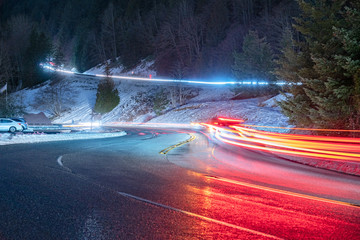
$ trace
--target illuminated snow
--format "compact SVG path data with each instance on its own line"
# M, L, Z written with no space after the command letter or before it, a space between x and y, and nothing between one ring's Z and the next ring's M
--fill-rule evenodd
M170 105L164 115L158 116L150 109L141 109L146 103L146 99L153 96L160 88L166 88L170 86L166 83L158 84L120 80L114 82L119 91L120 99L120 104L110 112L102 116L102 123L119 122L135 122L139 123L143 122L156 123L181 123L188 124L192 122L200 122L207 121L215 116L221 116L244 119L249 124L288 127L287 118L281 113L280 108L276 106L276 101L283 100L281 95L271 99L258 98L254 99L236 100L230 100L235 95L231 90L233 86L197 86L198 92L197 96L187 101L187 104L173 108ZM59 117L52 119L53 123L65 124L69 124L73 123L78 124L91 122L92 116L92 109L95 103L97 86L100 80L98 77L71 75L62 80L67 82L67 86L71 89L73 103L66 106L69 109ZM51 114L42 106L37 105L35 101L35 96L41 96L48 83L37 88L21 90L12 95L15 99L25 107L26 112L37 113L42 111L51 118ZM142 77L150 75L156 76L156 72L151 71L153 62L147 62L143 61L137 68L125 72L122 66L112 69L113 74L131 74ZM86 72L88 74L103 74L104 70L104 66L98 66Z
M52 141L65 141L91 139L96 139L116 137L120 137L126 135L126 132L122 131L121 132L99 133L94 132L78 133L72 133L50 134L41 134L37 133L29 134L25 134L19 133L21 134L0 133L0 145L18 144L29 143L51 142Z

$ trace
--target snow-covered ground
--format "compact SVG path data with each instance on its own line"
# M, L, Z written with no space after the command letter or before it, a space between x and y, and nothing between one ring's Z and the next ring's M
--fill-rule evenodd
M122 131L121 132L103 133L93 133L89 132L83 133L74 133L52 134L40 134L36 133L32 134L16 134L16 135L8 133L0 133L0 145L18 144L25 143L35 143L55 141L66 141L75 140L92 139L109 138L114 137L118 137L126 135L126 132Z
M119 92L120 104L110 112L102 116L102 123L128 122L139 123L174 123L187 124L195 122L205 122L216 116L239 118L244 119L246 123L265 126L272 126L289 127L286 116L281 113L280 108L276 105L276 101L281 101L283 96L279 95L273 98L259 98L240 100L231 100L235 95L230 86L184 86L183 91L189 97L183 105L175 107L169 103L165 108L162 115L157 116L153 108L155 94L164 93L170 101L170 88L179 87L173 84L141 82L129 80L121 80L113 79ZM10 96L24 107L27 113L35 113L44 112L56 124L66 124L90 122L92 117L92 110L95 105L97 86L101 79L96 77L76 75L65 75L66 77L59 83L47 82L35 88L18 91ZM135 76L157 76L153 68L153 62L142 61L135 69L126 70L121 66L111 69L112 74ZM53 105L50 98L49 89L54 89L62 94L57 97L62 108L67 110L59 116L54 117L51 109ZM86 72L88 74L104 74L104 65L100 65ZM24 140L34 136L18 136ZM9 137L1 137L6 140ZM46 99L45 103L41 99Z
M159 123L178 122L182 123L201 122L206 122L215 116L220 116L241 119L245 120L247 124L251 124L265 126L271 126L288 127L287 118L281 113L279 108L266 105L261 107L260 108L263 98L254 98L256 99L219 101L207 101L187 104L173 110L165 114L150 120L149 123Z

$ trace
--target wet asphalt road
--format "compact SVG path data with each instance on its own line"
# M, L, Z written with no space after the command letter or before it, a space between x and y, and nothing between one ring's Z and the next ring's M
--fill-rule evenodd
M275 158L249 151L241 150L236 155L232 154L233 149L227 149L208 142L207 137L195 132L196 140L170 151L166 156L158 153L164 149L187 139L189 135L183 132L148 129L127 129L128 135L123 137L95 140L59 142L0 146L0 239L280 239L360 239L360 207L354 205L360 204L360 179L356 177L319 170L288 162L275 163Z

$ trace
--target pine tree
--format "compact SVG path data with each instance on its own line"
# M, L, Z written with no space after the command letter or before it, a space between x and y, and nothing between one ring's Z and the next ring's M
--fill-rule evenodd
M106 72L107 77L99 83L96 96L96 102L94 108L95 113L103 114L107 113L111 111L119 104L120 100L119 94L117 89L115 87L114 81L112 80L109 66L107 65L105 69L105 74Z
M293 38L293 33L290 28L286 28L283 33L281 44L283 49L277 61L279 67L275 70L275 74L280 77L280 80L286 80L289 85L284 87L286 92L291 93L291 95L283 95L286 97L286 101L279 102L284 114L289 117L289 122L300 127L307 127L312 124L311 120L308 115L310 115L308 106L311 106L311 101L306 95L303 88L302 84L302 80L298 73L299 70L309 62L309 57L306 52L301 52Z
M266 42L265 38L259 38L257 31L250 31L248 35L245 36L242 47L242 52L234 52L234 59L233 72L235 76L239 79L250 79L257 78L255 79L273 80L274 78L272 72L274 68L273 55L270 45Z
M351 77L347 76L342 66L338 64L337 56L345 53L344 49L340 40L334 36L334 28L338 28L345 25L344 19L341 13L344 8L344 1L339 1L316 0L311 2L305 1L299 1L300 8L302 12L300 17L296 19L295 29L303 36L303 40L296 43L295 45L298 49L283 48L283 56L279 59L280 68L277 72L279 77L291 84L289 91L293 94L281 106L286 114L290 117L290 121L298 126L310 126L318 128L349 128L349 117L352 113L351 95L353 94L353 84Z
M53 51L54 62L56 65L57 66L62 66L65 62L64 54L63 53L61 47L56 47Z
M351 1L350 7L346 7L344 12L345 21L341 28L335 28L335 37L340 40L343 45L345 52L336 56L335 57L339 64L343 69L345 71L344 75L351 80L353 86L350 101L352 105L352 111L349 117L349 128L358 129L360 124L360 1Z

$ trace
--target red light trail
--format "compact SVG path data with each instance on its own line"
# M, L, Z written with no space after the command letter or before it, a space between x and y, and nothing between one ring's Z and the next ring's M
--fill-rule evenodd
M249 127L262 128L266 128L283 129L301 130L310 131L318 131L335 132L360 132L360 130L353 130L335 129L322 129L304 128L300 128L288 127L284 127L266 126L252 125L246 124L242 124L242 126ZM241 121L239 120L232 120L235 121Z
M268 126L259 126L242 124L242 120L223 118L217 118L219 124L212 124L202 123L202 125L208 127L214 134L215 138L225 143L250 149L254 149L264 151L303 157L310 157L336 161L353 161L360 162L360 138L333 137L325 136L317 136L293 134L286 134L264 131L248 128L249 127L265 128ZM351 130L319 129L291 128L284 128L287 129L292 129L328 131L343 131L351 132ZM282 128L280 127L267 127L270 128Z

